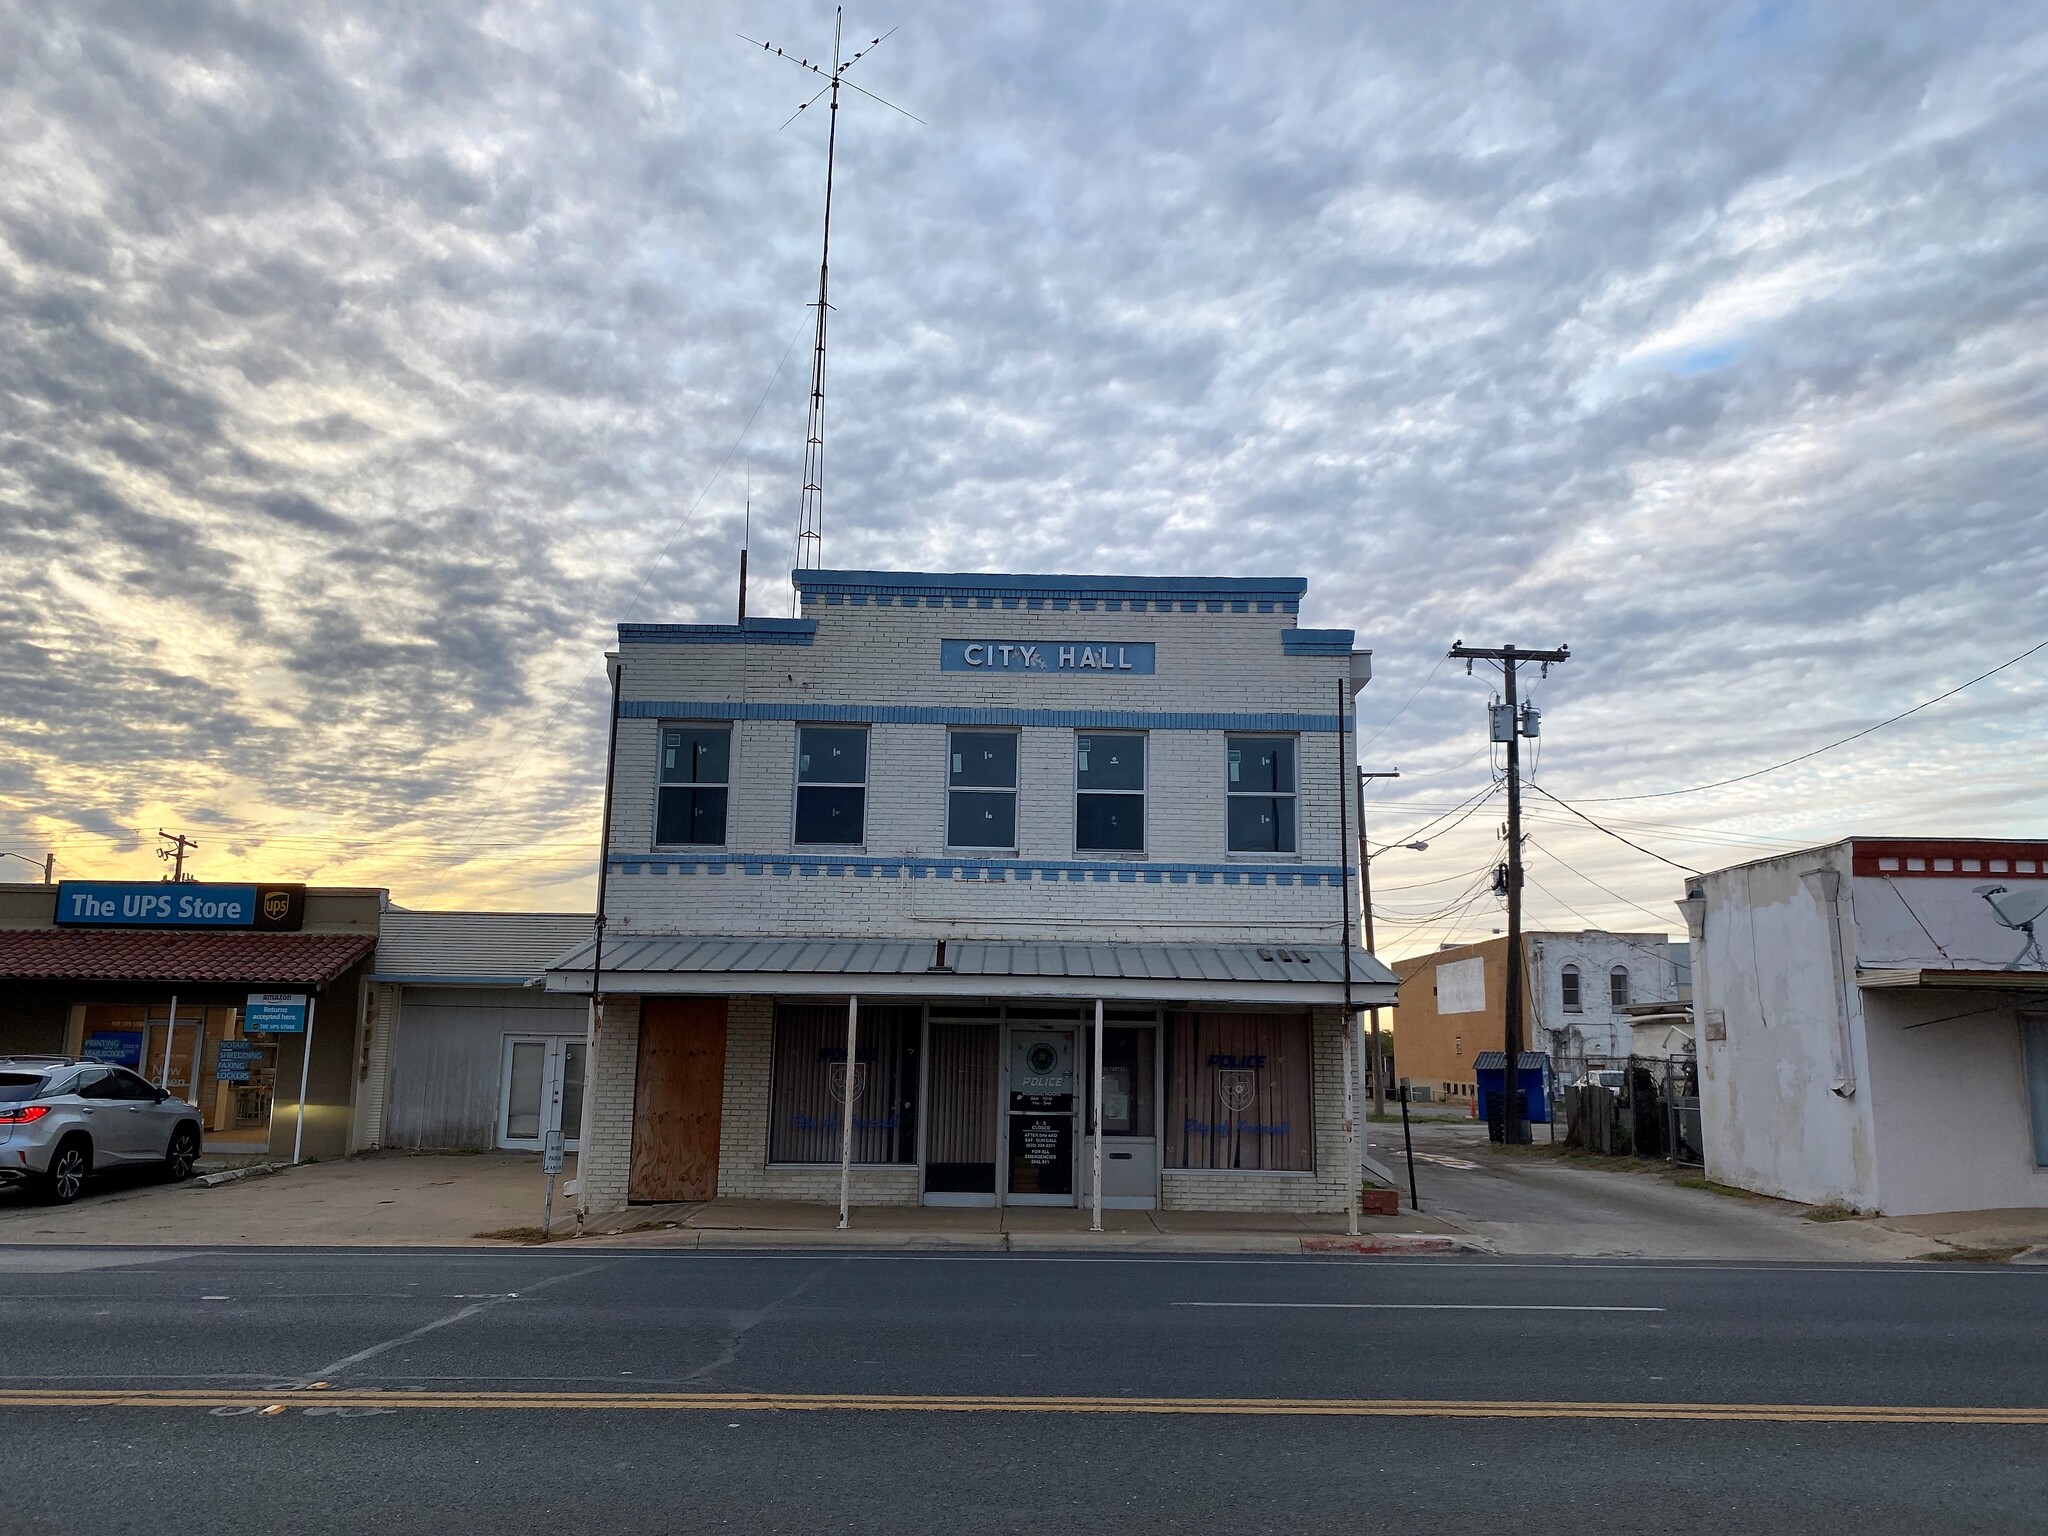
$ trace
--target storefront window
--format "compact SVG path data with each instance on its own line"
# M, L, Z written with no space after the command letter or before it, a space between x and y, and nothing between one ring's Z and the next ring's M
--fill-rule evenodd
M244 1034L240 1008L187 1001L173 1008L167 1003L144 1005L87 1005L80 1045L81 1055L94 1062L123 1067L199 1107L208 1147L267 1146L278 1047L270 1037Z
M844 1003L821 1005L777 1005L774 1024L774 1061L770 1105L769 1162L774 1163L838 1164L841 1156L841 1100L845 1072L847 1015ZM917 1049L922 1010L914 1006L863 1006L859 1013L854 1076L852 1161L868 1165L909 1165L916 1160Z
M1165 1166L1170 1168L1310 1172L1313 1168L1313 1119L1310 1026L1306 1016L1241 1013L1188 1013L1169 1018Z

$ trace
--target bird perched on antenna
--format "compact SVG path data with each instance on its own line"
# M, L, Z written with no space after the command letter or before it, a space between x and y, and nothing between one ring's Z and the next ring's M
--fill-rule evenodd
M2018 970L2041 966L2046 963L2033 923L2048 910L2048 889L2038 888L2011 892L2005 885L1974 886L1974 893L1983 897L2002 926L2025 935L2025 943L2017 956L2005 966L2005 970Z

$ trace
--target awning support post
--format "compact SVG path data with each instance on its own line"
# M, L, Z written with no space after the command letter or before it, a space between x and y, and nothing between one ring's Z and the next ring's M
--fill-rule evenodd
M177 1019L177 995L173 994L170 1000L169 1020L166 1031L166 1042L161 1065L158 1086L167 1090L172 1047Z
M845 1231L849 1224L850 1175L855 1101L857 1097L857 1028L858 996L849 996L848 1004L843 1106L841 1112L841 1141L840 1192L838 1228Z
M1094 1011L1092 1114L1093 1125L1092 1174L1092 1211L1091 1232L1102 1232L1103 1186L1103 1101L1104 1079L1104 1004L1099 998L1095 1002Z
M307 1000L306 1026L302 1041L302 1065L297 1108L292 1161L293 1166L300 1165L302 1158L303 1133L305 1126L311 1050L318 994L310 994Z

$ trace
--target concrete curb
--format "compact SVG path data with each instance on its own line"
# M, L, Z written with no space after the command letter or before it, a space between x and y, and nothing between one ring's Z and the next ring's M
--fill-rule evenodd
M677 1250L755 1250L838 1249L868 1251L1080 1254L1101 1253L1438 1255L1490 1251L1472 1239L1436 1234L1366 1234L1356 1238L1318 1234L1163 1234L1039 1232L985 1232L957 1233L875 1230L673 1229L633 1233L591 1234L577 1241L608 1246Z
M263 1163L221 1170L195 1176L189 1183L189 1187L212 1188L250 1178L271 1175L282 1171L291 1165L279 1163Z

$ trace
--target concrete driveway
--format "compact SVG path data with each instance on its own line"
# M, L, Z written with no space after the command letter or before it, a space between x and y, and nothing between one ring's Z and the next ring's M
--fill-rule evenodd
M1807 1207L1783 1201L1720 1193L1678 1184L1661 1161L1619 1168L1605 1158L1596 1166L1552 1153L1546 1126L1534 1127L1539 1145L1507 1150L1488 1143L1484 1126L1472 1121L1436 1122L1413 1126L1422 1212L1451 1221L1502 1254L1603 1257L1785 1261L1900 1259L1923 1256L1940 1244L1868 1222L1817 1223L1806 1219ZM1375 1153L1402 1173L1400 1130L1373 1126Z

